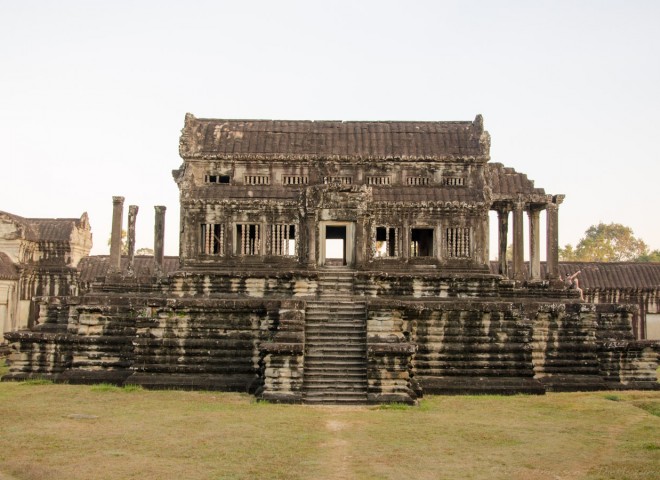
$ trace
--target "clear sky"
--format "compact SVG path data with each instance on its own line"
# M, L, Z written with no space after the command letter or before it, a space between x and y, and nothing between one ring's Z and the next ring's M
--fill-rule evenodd
M342 120L471 120L480 112L492 139L491 158L526 174L548 193L567 195L560 211L560 244L577 243L589 226L601 221L626 224L653 248L660 248L659 194L660 176L660 1L492 1L230 1L59 1L0 0L0 209L26 217L76 217L89 212L95 243L92 253L107 254L114 194L126 197L125 219L129 203L139 205L137 247L153 247L153 205L167 205L166 254L178 254L178 191L170 172L179 167L178 142L186 111L199 117Z

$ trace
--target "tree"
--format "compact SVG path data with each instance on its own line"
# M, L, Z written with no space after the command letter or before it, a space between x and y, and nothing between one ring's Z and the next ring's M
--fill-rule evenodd
M602 262L637 261L651 261L641 259L649 256L648 247L642 240L635 237L631 228L615 223L608 224L601 223L590 227L586 230L585 235L574 249L570 244L559 250L560 260L569 261Z
M127 255L128 253L127 234L126 230L122 229L121 232L121 254L123 255ZM111 247L112 238L111 234L107 241L108 247Z
M635 260L638 262L660 262L660 250L657 249L645 254L642 255Z
M137 250L135 253L137 255L148 255L153 256L154 254L153 248L143 247L138 249Z

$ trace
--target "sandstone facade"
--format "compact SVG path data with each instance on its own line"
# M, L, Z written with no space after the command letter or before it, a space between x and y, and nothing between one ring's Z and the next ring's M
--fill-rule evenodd
M86 280L84 294L43 296L38 323L32 330L6 334L14 349L9 379L43 376L74 383L108 381L156 387L176 387L247 391L271 401L318 403L413 402L423 393L515 392L538 393L553 390L656 387L657 342L635 340L631 326L635 307L585 303L561 284L557 251L559 208L564 196L547 194L524 175L489 160L490 140L479 115L473 122L327 122L200 119L187 115L179 146L183 164L172 173L181 193L180 250L178 261L163 256L164 207L156 207L155 257L149 267L131 251L138 208L129 208L129 254L122 258L117 239L122 227L123 197L113 198L113 242L103 275ZM513 263L498 262L491 274L488 247L490 210L498 211L499 258L506 258L508 222L513 219ZM546 239L548 256L541 269L540 236ZM526 214L531 233L525 245L523 223ZM547 230L541 234L539 217L545 210ZM524 249L529 248L530 264L523 262Z

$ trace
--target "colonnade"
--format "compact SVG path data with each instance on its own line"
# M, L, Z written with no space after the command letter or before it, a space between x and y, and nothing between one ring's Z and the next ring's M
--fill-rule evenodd
M541 280L540 257L540 212L546 209L546 280L559 280L558 263L559 246L558 241L558 212L559 206L563 201L565 195L548 195L544 202L526 200L523 196L516 199L499 201L492 205L498 216L498 273L504 276L508 276L515 280ZM529 251L530 267L527 277L525 272L524 253L525 246L523 229L524 212L527 212L529 224ZM513 251L512 271L510 273L506 256L508 244L509 213L512 213L513 227L513 237L512 241Z
M124 197L120 196L113 196L113 213L110 248L109 268L108 273L114 274L118 274L122 272L121 262L122 252L122 228ZM154 274L159 276L163 274L164 246L165 218L166 206L155 206L154 235ZM128 250L127 275L134 275L135 233L135 228L137 216L139 209L136 205L129 205L127 249Z

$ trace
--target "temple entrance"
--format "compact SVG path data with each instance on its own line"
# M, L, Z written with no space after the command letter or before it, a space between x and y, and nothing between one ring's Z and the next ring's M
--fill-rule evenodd
M333 266L347 266L353 264L354 223L332 222L321 222L320 229L320 265Z

